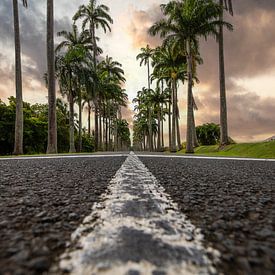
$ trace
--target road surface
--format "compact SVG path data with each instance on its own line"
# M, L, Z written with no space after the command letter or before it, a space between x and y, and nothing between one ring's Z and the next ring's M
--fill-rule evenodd
M240 159L198 158L175 157L170 155L121 153L117 154L66 156L45 158L41 157L8 159L0 159L0 274L126 274L130 275L147 274L159 275L170 274L275 274L275 208L274 204L275 162Z

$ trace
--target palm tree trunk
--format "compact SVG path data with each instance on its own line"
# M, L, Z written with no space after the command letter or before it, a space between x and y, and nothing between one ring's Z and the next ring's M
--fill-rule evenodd
M182 148L180 133L179 120L180 116L179 115L178 98L177 93L177 86L176 88L176 124L177 134L177 138L178 150L181 150Z
M221 138L220 143L221 145L225 145L229 144L228 130L227 113L226 89L225 84L225 75L224 54L224 42L223 31L223 27L221 24L220 28L219 33L220 31L219 40L219 62L220 82L220 118ZM223 11L222 11L220 16L220 20L223 20ZM223 0L220 0L220 3L223 7Z
M95 99L95 104L94 102L95 107L94 120L95 127L94 125L95 129L94 127L95 144L95 151L97 151L99 146L98 143L99 145L99 138L98 140L99 135L98 130L98 118L99 120L98 113L98 105L96 97Z
M70 91L69 98L69 115L70 133L70 147L69 152L71 153L75 153L76 151L75 147L74 134L74 102L73 98L72 91Z
M17 0L13 0L14 25L15 50L15 61L16 95L16 111L15 132L14 149L13 154L18 155L23 154L23 104L22 87L22 83L21 60L21 51L20 36L19 15L18 8L18 4Z
M194 111L193 109L192 116L192 122L193 140L192 138L193 142L193 146L194 148L199 147L199 144L196 132L196 127L195 120Z
M99 149L101 152L102 148L102 120L101 109L99 109Z
M90 138L91 132L91 109L90 100L88 103L88 134Z
M57 130L56 107L56 102L55 79L55 64L54 41L54 0L47 0L47 52L48 74L48 103L49 107L48 114L48 139L47 154L53 154L57 153Z
M162 151L164 147L164 124L163 109L164 105L162 102L161 107L161 147ZM162 82L162 96L164 92L164 85L162 80L161 84Z
M152 118L151 107L150 105L148 106L149 110L149 115L148 119L149 125L149 150L152 151L153 151L153 141L152 124ZM150 78L150 64L149 59L147 63L148 79L148 89L149 91L151 87Z
M109 126L108 124L109 128L108 133L109 133L108 142L108 151L111 151L112 147L111 140L111 127L112 123L110 111L110 107L109 106L108 112Z
M82 103L81 90L79 93L78 103L79 107L79 130L78 137L79 135L78 148L79 152L83 151L82 150Z
M161 112L160 107L159 105L158 112L158 129L157 144L157 151L159 151L160 153L161 149Z
M149 126L149 150L152 151L153 151L153 141L152 126L152 115L151 110L151 106L150 103L148 107L149 111L148 109L149 114L148 118Z
M162 103L161 110L161 147L162 151L164 147L164 124L163 109L163 105Z
M99 146L99 128L98 119L99 121L98 112L99 112L98 107L98 96L96 87L96 83L94 81L93 86L95 101L95 118L94 116L95 122L95 130L94 128L95 136L95 151L97 151ZM97 61L96 59L97 53L97 46L95 34L95 29L94 22L91 27L90 32L92 37L93 45L93 60L94 70L96 74L97 65Z
M117 111L115 115L116 115L116 116L114 120L114 151L118 151L118 129L117 129L118 127L117 122L118 124L117 119Z
M194 153L193 142L193 134L192 119L193 105L192 82L193 81L192 76L192 61L191 46L191 42L189 39L187 42L187 59L188 67L187 71L188 75L188 81L187 110L187 125L186 144L186 153Z
M172 122L172 131L171 140L172 138L171 145L171 152L175 152L177 151L176 146L176 115L177 117L176 108L176 81L177 80L173 79L172 88Z
M170 95L170 100L171 102L169 102L168 117L168 122L169 138L169 151L173 150L172 149L172 140L171 125L171 105L172 99L172 95Z
M108 121L107 116L106 105L105 107L105 151L108 151Z

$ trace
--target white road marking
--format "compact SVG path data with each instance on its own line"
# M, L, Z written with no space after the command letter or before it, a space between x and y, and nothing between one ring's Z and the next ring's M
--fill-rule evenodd
M141 274L168 274L173 275L216 274L214 265L219 259L219 252L210 247L206 249L202 244L203 238L200 229L196 228L179 210L177 206L164 191L155 178L138 158L132 152L128 157L111 182L107 193L102 196L100 203L94 205L91 215L86 217L81 225L72 235L71 244L67 250L60 258L59 266L52 269L51 273L66 272L73 274L89 275L96 274L116 275Z
M166 155L148 154L137 154L138 157L163 158L175 158L194 159L202 159L224 160L230 160L249 161L258 161L271 162L275 162L275 159L268 159L254 158L232 157L216 157L206 156L202 156L178 155L172 155L168 154Z
M128 156L128 153L124 154L115 154L115 153L113 154L94 155L93 154L81 155L82 154L76 155L64 155L42 156L35 156L29 157L25 156L19 157L7 157L0 158L0 161L9 160L25 160L44 159L57 159L76 158L93 158L112 157L123 157Z

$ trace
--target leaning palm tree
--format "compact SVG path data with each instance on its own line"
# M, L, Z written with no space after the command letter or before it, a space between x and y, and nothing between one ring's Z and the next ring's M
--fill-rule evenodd
M224 54L224 41L223 26L221 25L219 29L219 40L218 38L219 46L219 60L220 82L220 125L221 135L220 142L221 146L229 144L228 128L227 115L227 107L226 94L225 75ZM224 5L226 10L228 10L231 15L233 15L233 11L232 0L218 0L220 5L222 6ZM223 13L224 9L222 9L220 15L220 19L222 22L223 18Z
M16 113L15 130L14 149L13 153L16 155L23 154L23 105L22 86L22 82L21 59L21 53L20 32L19 17L18 4L18 0L13 0L14 25L15 50L15 63L16 97ZM24 7L28 6L27 0L22 1Z
M149 30L150 34L155 35L160 32L161 37L165 38L164 43L170 42L172 40L175 44L183 46L186 52L187 60L188 89L187 100L187 125L186 148L186 153L194 153L193 142L193 123L192 119L193 109L193 95L192 91L193 81L193 65L192 48L198 49L199 45L199 38L203 36L206 40L211 35L217 37L219 36L219 26L226 26L228 29L233 30L232 25L219 19L222 7L211 0L186 0L184 1L172 1L166 5L161 5L162 11L166 17L153 25Z
M57 130L56 107L56 101L55 78L55 64L54 41L54 0L47 0L47 53L48 75L48 109L49 107L48 114L48 138L47 153L52 154L57 153Z
M142 60L140 62L140 66L144 65L147 66L147 74L148 86L148 90L149 92L151 88L150 71L150 62L153 56L154 52L154 50L149 47L151 46L147 45L146 48L141 48L141 53L137 55L136 59L138 60ZM149 150L152 151L153 151L153 141L152 124L152 120L151 115L152 117L151 111L151 107L149 104L148 108L149 114Z
M93 50L93 57L94 67L96 70L97 64L97 57L98 53L97 46L96 29L103 28L104 32L111 31L110 25L113 21L109 14L109 8L104 5L97 5L97 0L90 0L87 5L81 5L76 13L72 19L76 21L82 18L83 22L82 26L85 30L87 26L88 28L93 45L94 49ZM96 86L94 83L95 105L95 147L97 151L99 142L99 137L98 114L98 108L97 95Z

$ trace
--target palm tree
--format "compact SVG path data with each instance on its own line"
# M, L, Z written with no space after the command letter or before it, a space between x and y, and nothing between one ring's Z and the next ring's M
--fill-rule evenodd
M177 97L178 83L179 79L184 83L186 76L186 59L172 44L168 44L164 46L156 49L153 61L154 69L153 75L157 76L160 79L166 79L168 85L171 89L170 101L172 104L172 128L169 116L169 136L171 136L171 140L169 146L171 152L177 152L176 139L178 144L178 149L181 149L181 145L179 123L178 96Z
M47 0L47 53L48 75L48 103L49 107L48 114L48 137L47 154L53 154L57 153L57 131L56 108L56 102L55 79L55 65L54 42L54 4L53 0Z
M23 154L23 105L22 86L22 82L21 59L21 53L20 30L19 17L18 4L18 0L13 0L14 27L15 49L15 63L16 97L16 113L15 130L14 149L13 153L16 155ZM22 1L24 7L27 7L27 0Z
M74 87L75 81L71 64L69 63L67 58L63 56L57 56L56 61L56 65L57 77L61 94L64 96L66 95L69 103L69 114L70 136L70 147L69 152L71 153L76 153L75 146L74 133L75 129L74 116L74 99L76 95Z
M112 57L106 56L105 60L102 61L98 66L98 71L100 72L102 83L102 91L106 93L103 97L105 101L103 105L105 112L105 148L107 149L108 145L107 138L108 133L108 129L107 120L108 120L106 111L110 115L111 110L110 107L114 104L115 100L115 96L119 94L122 91L119 84L125 82L126 80L124 77L124 72L120 63L116 61L114 61ZM114 125L115 139L117 139L117 116L114 119ZM117 142L114 143L117 145ZM109 132L110 134L110 129Z
M148 46L150 45L147 45L146 48L141 48L141 53L137 55L136 59L139 60L140 58L140 66L144 65L147 66L148 87L148 92L151 88L150 73L150 62L153 56L154 52L155 51ZM152 126L151 111L151 107L149 104L148 108L149 116L149 150L152 151L153 151L153 141Z
M165 38L164 43L170 41L174 41L174 44L181 45L186 53L187 59L188 90L187 99L187 126L186 149L186 153L194 153L193 142L193 123L192 119L193 109L193 95L192 91L193 81L193 64L192 49L194 48L198 49L200 36L206 39L211 35L217 37L219 36L219 26L225 26L231 30L233 29L232 25L219 19L222 7L210 0L186 0L184 1L172 1L166 5L161 5L163 13L167 17L153 25L149 31L153 36L160 32L161 37Z
M161 137L162 133L161 126L161 122L163 119L163 111L162 107L163 103L165 106L169 101L169 94L167 89L163 91L159 88L161 87L157 87L152 93L150 96L151 106L152 104L153 109L156 114L158 122L157 125L158 128L157 129L158 134L157 139L157 150L160 151L161 151Z
M219 37L218 41L219 45L219 61L220 83L220 121L221 135L220 142L221 146L226 145L230 143L228 133L227 109L226 93L225 76L224 54L224 39L223 28L222 24L219 28ZM225 5L225 9L228 10L231 15L233 15L233 11L232 0L219 0L219 4L223 7L223 5ZM220 20L222 21L223 19L223 8L220 14Z
M87 6L83 5L80 6L76 14L74 15L73 20L78 21L76 20L83 19L83 23L82 25L84 30L87 26L88 27L91 39L94 47L93 52L93 57L94 67L96 70L97 64L97 57L98 53L97 48L96 29L102 28L106 34L107 30L111 32L110 24L114 23L112 19L108 13L110 9L104 5L97 5L97 0L90 0ZM96 151L98 148L99 137L98 118L98 108L97 95L96 86L94 83L95 103L95 145Z
M58 37L63 37L64 39L56 48L57 53L63 49L67 50L67 57L69 57L71 62L74 63L74 71L78 78L78 84L79 84L76 88L78 97L79 115L79 140L78 151L81 151L82 143L82 95L81 86L84 79L84 74L83 67L81 64L84 60L87 54L89 54L93 49L93 44L90 42L89 33L88 31L82 31L80 34L76 25L72 25L72 32L66 31L62 31L57 33Z

